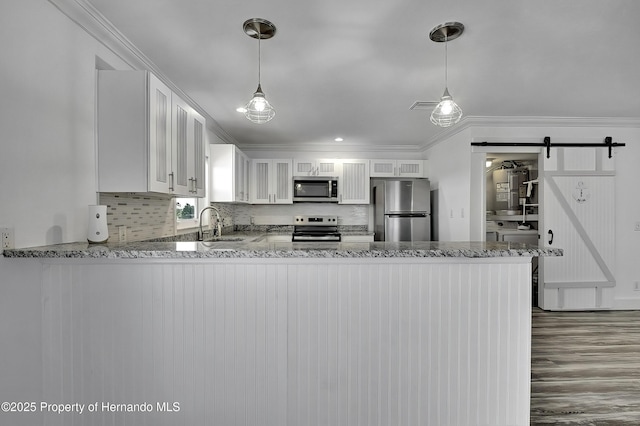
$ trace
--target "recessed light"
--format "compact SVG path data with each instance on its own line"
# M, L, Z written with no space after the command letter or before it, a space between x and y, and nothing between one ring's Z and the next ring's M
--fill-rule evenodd
M236 107L236 111L241 113L245 113L247 111L246 108L242 107L238 107L237 109Z
M341 137L337 137L333 140L337 142L342 142L344 139Z

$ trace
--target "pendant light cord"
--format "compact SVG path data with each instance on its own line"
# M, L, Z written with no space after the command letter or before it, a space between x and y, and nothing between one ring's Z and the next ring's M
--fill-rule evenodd
M445 31L445 88L448 88L448 61L447 38L447 34Z
M259 30L258 32L258 60L259 58L258 65L258 81L260 87L261 81L261 34Z

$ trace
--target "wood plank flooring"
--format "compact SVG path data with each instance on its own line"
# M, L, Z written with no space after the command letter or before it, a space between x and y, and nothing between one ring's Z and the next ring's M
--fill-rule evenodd
M532 338L531 425L583 425L606 426L640 425L640 311L549 312L534 308L532 320Z

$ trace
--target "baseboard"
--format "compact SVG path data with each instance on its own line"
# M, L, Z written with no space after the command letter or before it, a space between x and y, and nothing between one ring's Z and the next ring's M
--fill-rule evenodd
M612 309L617 310L640 310L640 298L618 298L614 300L614 304Z

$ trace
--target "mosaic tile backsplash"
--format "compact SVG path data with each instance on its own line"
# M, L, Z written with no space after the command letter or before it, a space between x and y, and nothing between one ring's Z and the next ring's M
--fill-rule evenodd
M223 234L236 230L273 231L279 229L292 230L292 217L298 215L337 215L339 219L338 224L341 230L366 230L369 223L369 205L345 205L304 203L284 205L258 205L214 203L212 205L218 209L223 223ZM172 237L179 233L176 228L175 219L175 199L168 196L149 194L117 193L100 193L99 203L107 206L107 224L111 242L117 242L119 238L119 226L126 226L127 241L139 241Z
M337 215L339 220L338 225L369 225L369 205L346 205L315 203L296 203L292 205L249 205L241 204L233 205L234 209L233 215L234 225L266 225L270 223L280 225L293 224L287 221L294 216L299 215Z
M175 218L175 204L173 198L161 195L118 193L100 193L100 204L107 205L107 224L110 238L109 242L118 242L119 226L127 226L127 241L140 241L155 238L175 235L176 231Z

